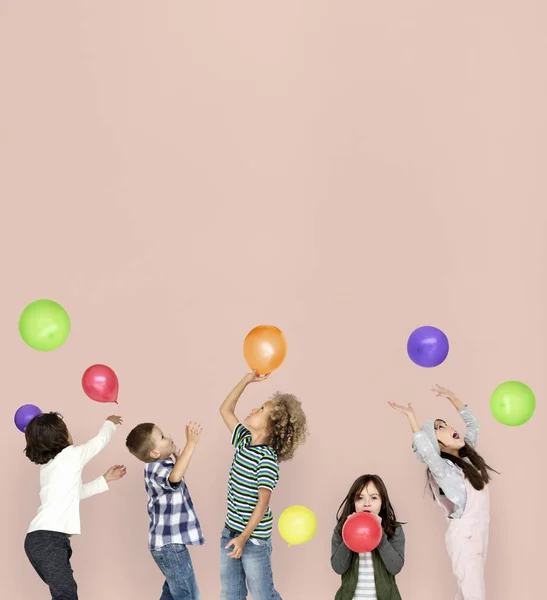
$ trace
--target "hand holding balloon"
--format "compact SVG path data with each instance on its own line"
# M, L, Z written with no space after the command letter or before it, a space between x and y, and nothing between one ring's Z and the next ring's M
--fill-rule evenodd
M349 516L343 526L342 531L342 535L344 542L348 548L354 552L359 553L372 552L380 543L383 535L383 531L378 516L368 512L363 512L359 513L354 513Z
M246 384L248 384L256 382L260 382L265 380L268 379L271 373L265 374L259 374L255 371L254 371L244 376L244 380Z

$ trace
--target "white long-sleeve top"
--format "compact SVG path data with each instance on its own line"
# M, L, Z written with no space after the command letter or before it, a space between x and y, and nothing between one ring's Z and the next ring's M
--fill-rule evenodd
M97 435L86 443L78 446L71 445L64 449L53 459L40 467L40 499L41 503L36 516L31 523L28 532L43 530L65 533L69 535L81 534L79 505L80 500L109 490L108 486L103 476L85 484L82 481L82 470L87 463L108 445L117 426L110 421L105 421Z

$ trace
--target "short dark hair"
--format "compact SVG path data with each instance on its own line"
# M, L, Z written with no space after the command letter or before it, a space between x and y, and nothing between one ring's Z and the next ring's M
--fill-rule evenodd
M69 433L62 416L56 412L47 412L39 415L33 418L27 426L25 432L26 445L24 452L29 460L34 463L40 465L46 464L54 458L63 450L70 445L69 438Z
M151 437L155 423L141 423L133 428L129 433L126 439L126 446L132 455L146 463L154 461L150 456L150 452L152 449Z

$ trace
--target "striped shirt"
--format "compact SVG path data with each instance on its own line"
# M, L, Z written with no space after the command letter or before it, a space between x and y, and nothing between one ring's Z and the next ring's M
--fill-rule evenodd
M202 545L205 541L190 495L189 491L184 479L174 484L168 479L175 463L171 457L165 460L160 460L145 464L144 474L145 486L148 495L149 531L149 550L157 549L169 544Z
M268 445L252 445L252 433L239 422L232 433L232 443L235 448L235 452L230 471L228 485L226 527L240 534L245 528L258 502L258 492L259 488L274 490L279 478L279 470L277 456L274 450ZM267 539L271 537L273 518L269 506L262 519L251 535L251 538Z
M359 554L359 566L357 587L352 600L377 600L372 554L368 552Z

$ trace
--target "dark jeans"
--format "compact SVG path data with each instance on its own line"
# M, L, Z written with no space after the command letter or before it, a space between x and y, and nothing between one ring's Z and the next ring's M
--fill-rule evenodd
M162 593L160 600L200 600L200 595L189 551L184 544L169 544L151 551L153 558L165 577Z
M78 600L77 586L70 563L70 559L72 555L72 549L68 535L64 533L40 530L28 533L25 539L24 548L30 563L43 581L48 585L53 600Z

